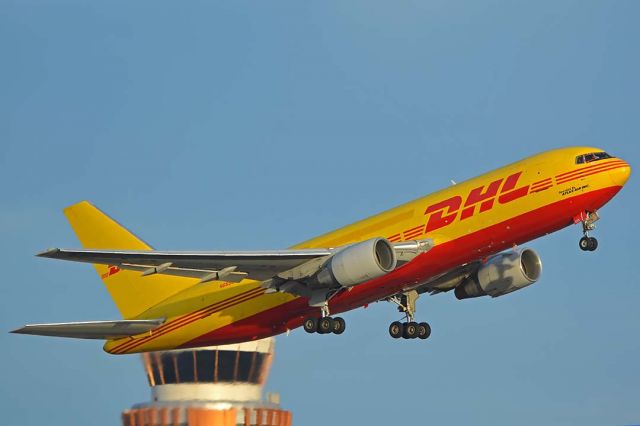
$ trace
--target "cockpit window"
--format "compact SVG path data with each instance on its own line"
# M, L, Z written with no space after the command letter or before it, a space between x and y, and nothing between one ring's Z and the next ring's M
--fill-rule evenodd
M591 153L577 156L576 159L576 164L583 164L606 159L611 158L615 158L605 152L594 152L596 153Z

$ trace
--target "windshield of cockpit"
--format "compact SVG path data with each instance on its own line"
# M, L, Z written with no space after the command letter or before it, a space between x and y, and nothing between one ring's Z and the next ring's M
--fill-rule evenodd
M611 158L615 158L605 152L593 152L595 153L590 153L577 156L576 159L576 164L583 164L606 159Z

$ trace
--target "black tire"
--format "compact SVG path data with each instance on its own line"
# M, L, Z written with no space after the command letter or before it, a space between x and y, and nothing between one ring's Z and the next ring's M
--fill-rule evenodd
M418 324L418 338L423 339L427 339L431 334L431 328L429 324L425 322L421 322L423 323Z
M406 339L411 339L416 338L418 334L417 332L418 324L414 322L409 322L404 324L404 330L403 337Z
M592 237L590 237L588 243L588 250L590 251L594 251L596 250L598 246L598 242L596 238Z
M346 323L344 319L340 317L337 317L333 319L333 323L332 332L337 335L341 334L345 331L346 327Z
M309 333L316 333L318 329L318 322L317 318L306 318L303 323L303 327L306 332Z
M588 251L589 249L590 242L590 238L585 236L579 240L579 245L580 249L584 251Z
M331 333L333 328L333 322L332 318L328 317L324 317L318 321L318 330L317 328L318 333L323 334Z
M389 333L393 338L397 339L403 336L404 328L403 324L399 321L395 321L390 324L389 329Z

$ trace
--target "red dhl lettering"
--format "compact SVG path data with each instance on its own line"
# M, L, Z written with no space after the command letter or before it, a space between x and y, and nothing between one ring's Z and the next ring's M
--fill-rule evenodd
M480 205L478 211L481 213L490 210L494 207L496 195L500 204L505 204L527 195L529 191L529 185L517 187L518 181L523 172L517 172L505 178L498 179L488 184L472 189L467 196L460 214L460 220L464 220L469 218L476 214L476 206ZM428 233L435 230L449 225L458 217L458 213L462 205L462 197L457 195L448 199L441 201L430 206L426 209L424 214L429 216L426 224L424 233Z
M472 190L469 194L465 203L465 207L461 213L461 220L471 217L474 213L475 207L476 204L482 202L480 206L480 213L489 210L493 207L494 201L503 179L499 179L489 184L487 188L483 193L484 186L481 186Z
M458 211L462 202L462 198L459 196L455 196L428 207L425 212L425 215L431 214L427 222L425 232L426 233L446 226L455 220ZM446 209L447 214L443 215Z

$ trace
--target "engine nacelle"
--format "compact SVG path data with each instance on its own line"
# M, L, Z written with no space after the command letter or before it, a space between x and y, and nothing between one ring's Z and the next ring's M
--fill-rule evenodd
M383 238L375 238L348 246L334 254L316 276L316 283L323 287L351 287L384 275L395 269L397 261L394 249L390 242Z
M487 262L480 267L476 273L466 279L454 289L455 296L459 299L478 297L488 295L494 297L498 297L523 288L536 282L540 277L542 270L541 259L533 249L524 249L520 252L499 254L490 258Z

